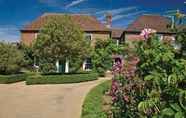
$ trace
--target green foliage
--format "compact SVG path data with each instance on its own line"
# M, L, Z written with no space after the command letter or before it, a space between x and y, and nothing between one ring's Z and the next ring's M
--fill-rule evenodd
M106 92L109 88L111 82L109 81L107 81L97 86L90 91L86 97L83 105L82 113L81 118L107 118L106 112L105 114L102 110L103 103L102 99L104 98L102 98L105 93L105 90Z
M140 62L138 66L139 68L139 73L142 78L146 81L147 91L155 91L160 94L160 96L156 98L162 101L160 101L159 102L160 106L148 100L142 101L139 104L139 106L145 106L145 110L151 110L150 114L145 112L142 112L147 116L153 116L153 115L165 117L181 117L182 114L185 114L186 111L183 111L180 107L181 104L177 104L181 93L179 91L184 89L178 84L181 83L185 80L186 76L186 65L185 67L186 62L185 60L177 58L175 55L175 53L174 49L170 46L161 42L160 41L157 37L152 37L145 42L141 42L137 44L137 53L140 58ZM158 109L159 110L154 110L154 108ZM151 105L149 105L149 102L151 102ZM172 107L166 107L170 105ZM152 99L152 97L149 98ZM153 107L153 111L152 108Z
M89 50L89 45L84 38L83 33L79 27L73 23L70 16L66 15L65 16L51 17L49 21L41 30L36 41L34 43L34 52L37 57L39 57L39 60L46 59L44 60L49 60L49 62L56 62L56 60L59 60L60 61L68 59L69 60L73 60L78 59L76 60L82 59L86 57Z
M123 47L122 46L118 47L116 43L111 39L105 40L97 39L96 42L94 50L92 54L93 60L93 64L95 71L96 71L101 75L99 76L104 76L104 74L106 70L110 70L112 68L113 58L113 54L119 54L123 51Z
M26 83L27 85L42 84L60 84L73 83L77 83L89 81L97 80L98 76L97 73L85 73L81 74L72 74L56 75L37 75L39 74L31 76L26 79Z
M25 45L23 44L21 44L19 48L23 53L24 54L25 66L29 68L29 67L33 66L34 62L34 55L33 48Z
M124 53L127 55L124 57L130 57L132 51L134 55L138 55L140 60L137 66L137 71L135 77L128 79L124 77L119 78L119 90L115 93L117 93L117 98L119 105L113 105L115 109L119 111L114 117L115 118L131 117L148 118L184 118L186 115L186 88L184 84L186 80L186 61L184 58L177 56L177 52L173 47L168 44L161 41L159 39L156 35L152 35L150 38L143 41L137 42L134 46L133 50L128 53ZM140 84L137 78L140 78L143 86L139 86ZM128 68L125 64L123 68ZM127 62L127 58L123 61ZM127 100L122 100L124 95L124 98ZM115 78L117 81L118 79L116 76Z
M56 72L56 68L54 63L45 62L45 63L40 64L40 68L39 68L42 73L44 74L51 73L55 73Z
M22 81L26 81L24 80L30 75L26 74L16 74L12 75L0 75L0 84L9 84L18 82Z
M24 63L24 60L22 52L17 49L17 47L7 43L1 42L0 43L0 74L12 74L19 73Z

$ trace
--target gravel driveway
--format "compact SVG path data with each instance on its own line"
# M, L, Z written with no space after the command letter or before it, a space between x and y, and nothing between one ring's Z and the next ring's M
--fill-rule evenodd
M86 95L90 90L90 89L109 78L101 78L101 79L94 81L75 84L55 85L32 85L28 86L23 82L14 84L6 85L0 85L0 118L80 118L81 112L81 107L84 99Z

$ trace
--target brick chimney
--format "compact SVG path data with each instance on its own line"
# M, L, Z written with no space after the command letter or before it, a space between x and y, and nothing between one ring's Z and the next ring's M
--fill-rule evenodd
M107 28L111 28L112 24L112 14L111 13L107 13L106 16L106 26Z

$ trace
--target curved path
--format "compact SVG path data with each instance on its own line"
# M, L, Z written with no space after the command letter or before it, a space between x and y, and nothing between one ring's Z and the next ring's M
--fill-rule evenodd
M81 112L81 108L86 95L90 90L91 89L95 86L106 80L110 79L110 77L105 77L107 78L101 78L98 80L94 81L75 84L71 84L51 85L32 85L28 86L23 82L14 84L6 85L0 85L0 118L80 118Z

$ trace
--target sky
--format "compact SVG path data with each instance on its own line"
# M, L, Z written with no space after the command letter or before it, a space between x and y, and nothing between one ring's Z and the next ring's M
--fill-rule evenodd
M31 22L41 15L45 13L67 13L86 14L94 16L101 22L105 22L105 14L108 12L112 14L113 19L112 26L118 28L124 28L141 15L146 14L158 14L168 16L174 11L178 9L182 12L186 14L186 4L184 4L184 0L0 0L0 41L18 42L20 39L20 30L27 24Z

